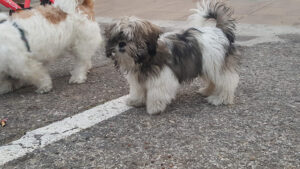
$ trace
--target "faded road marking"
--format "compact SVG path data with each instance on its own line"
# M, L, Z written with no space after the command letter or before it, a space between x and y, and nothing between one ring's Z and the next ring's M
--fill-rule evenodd
M106 103L85 111L81 113L65 119L61 121L56 122L49 125L29 132L20 139L12 142L9 144L0 147L0 166L5 164L8 162L24 156L29 153L33 152L35 150L46 146L54 142L58 141L78 132L84 129L86 129L112 117L116 116L132 108L125 105L125 100L127 96L123 96L115 100L110 101Z

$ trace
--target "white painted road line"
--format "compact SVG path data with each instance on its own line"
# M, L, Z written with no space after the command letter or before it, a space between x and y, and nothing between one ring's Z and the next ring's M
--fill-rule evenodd
M101 122L110 118L118 115L132 108L125 105L125 100L128 96L124 96L119 98L85 111L81 113L65 119L61 121L56 122L44 127L29 132L24 136L22 138L11 143L0 147L0 166L1 166L12 160L22 157L31 152L39 148L41 148L67 137L80 131L91 127Z

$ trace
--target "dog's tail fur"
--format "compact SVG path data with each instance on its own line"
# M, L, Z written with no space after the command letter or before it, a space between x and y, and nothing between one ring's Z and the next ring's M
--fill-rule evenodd
M82 4L84 6L87 8L92 9L94 9L94 0L84 0Z
M69 13L75 13L78 6L81 5L89 9L93 9L94 7L94 0L55 0L54 5L54 6L59 8L63 10L64 12Z
M232 18L233 10L225 5L223 2L219 2L216 0L211 0L213 1L207 0L202 0L202 3L199 1L197 5L197 9L190 10L194 12L194 14L190 15L188 20L192 26L200 27L203 26L208 19L214 19L216 22L216 27L217 27L223 31L230 43L234 43L235 39L235 34L234 32L236 28L235 21L236 20Z

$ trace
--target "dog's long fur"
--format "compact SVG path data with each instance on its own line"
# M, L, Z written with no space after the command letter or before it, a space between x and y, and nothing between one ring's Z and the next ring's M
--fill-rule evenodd
M91 67L91 58L102 41L99 25L94 21L93 10L93 0L56 0L53 5L38 6L29 10L24 10L13 13L11 17L1 15L0 17L3 21L0 25L0 89L0 94L9 92L26 84L36 85L38 93L49 92L52 88L52 82L45 65L62 55L67 51L71 51L74 55L76 59L71 75L70 83L82 83L86 81L88 71Z
M234 44L235 38L235 23L231 16L233 12L221 2L212 2L204 1L189 18L190 28L179 32L162 33L159 27L147 21L131 17L124 18L112 25L107 31L108 40L106 48L107 56L116 61L116 65L125 73L130 86L130 96L126 104L133 106L142 106L146 103L148 114L156 114L164 111L167 105L175 98L177 90L181 83L188 81L200 76L207 81L208 86L200 90L203 95L208 96L208 102L215 105L226 104L233 104L234 93L239 81L239 76L236 70L237 66L237 56ZM206 27L201 26L208 19L214 19L216 22L216 26Z

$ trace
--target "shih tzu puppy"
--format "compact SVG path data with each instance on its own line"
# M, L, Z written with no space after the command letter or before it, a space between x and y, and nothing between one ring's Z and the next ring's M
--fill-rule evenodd
M52 88L52 81L48 72L45 66L50 62L62 55L69 50L75 57L75 61L74 68L71 73L70 83L82 83L86 81L87 77L87 73L91 67L91 58L99 46L102 40L99 26L94 17L94 0L56 0L53 5L38 6L34 8L25 10L20 10L13 13L10 17L3 14L0 15L0 79L0 94L4 94L13 90L19 88L25 84L35 85L37 88L36 92L41 93L49 92Z
M125 74L130 86L130 93L126 104L136 107L146 105L148 114L156 114L164 111L166 107L175 97L178 89L181 83L190 81L200 76L207 82L207 86L199 91L207 97L207 101L213 105L228 104L233 104L235 91L239 81L239 76L236 69L238 57L236 49L234 45L235 37L234 31L236 26L232 17L232 10L220 2L211 2L205 1L194 10L195 13L190 16L188 21L191 26L186 30L175 32L163 33L159 27L147 21L132 17L126 17L111 25L106 31L107 40L106 51L107 56L113 59L117 67ZM204 27L201 25L209 19L213 19L217 23L213 26Z

